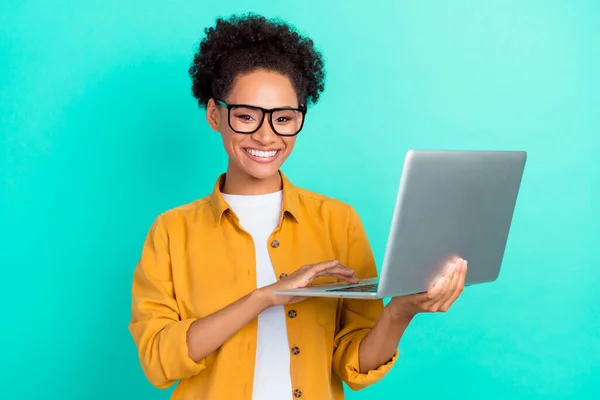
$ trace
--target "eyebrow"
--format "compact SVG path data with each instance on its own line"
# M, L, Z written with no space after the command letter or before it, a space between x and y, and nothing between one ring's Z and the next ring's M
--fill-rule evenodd
M230 102L232 103L227 103L225 104L234 105L244 105L266 109L272 109L291 108L298 108L301 106L284 105L280 105L269 107L264 106L249 102Z
M296 106L284 105L269 108L254 104L241 102L229 102L221 101L225 104L229 106L245 106L262 109L267 111L272 110L276 110L287 109L294 110L301 109L304 107L301 105Z

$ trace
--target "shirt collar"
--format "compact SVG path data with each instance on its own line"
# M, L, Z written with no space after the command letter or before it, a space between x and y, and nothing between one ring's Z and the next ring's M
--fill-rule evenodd
M298 194L298 190L287 178L281 171L279 171L282 181L283 200L282 203L282 216L286 213L291 215L296 222L299 222ZM231 210L229 205L225 200L222 195L221 189L225 180L226 174L222 173L218 178L214 186L213 191L209 197L211 206L217 223L220 222L222 216L225 211Z

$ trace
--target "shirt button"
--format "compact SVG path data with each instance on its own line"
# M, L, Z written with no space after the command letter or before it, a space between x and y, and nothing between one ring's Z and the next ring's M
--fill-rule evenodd
M285 273L281 273L283 274L280 274L279 278L280 280L286 278L288 275Z
M295 318L297 316L297 312L295 310L292 310L288 311L288 314L289 318Z
M298 355L300 352L300 351L299 347L295 346L291 349L291 350L294 355Z
M302 395L302 391L298 389L294 390L294 395L296 398L300 398Z
M279 247L279 243L280 244L278 240L273 240L271 243L271 247L275 248Z

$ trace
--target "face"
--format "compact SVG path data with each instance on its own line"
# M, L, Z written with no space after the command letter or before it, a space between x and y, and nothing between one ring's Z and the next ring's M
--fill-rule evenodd
M266 114L260 129L251 134L242 134L234 132L231 128L228 121L228 109L211 99L207 106L207 119L212 128L221 133L224 147L229 157L228 173L242 174L252 178L264 180L274 177L284 162L290 156L295 144L296 136L283 137L276 134L269 123L269 114ZM261 70L257 70L238 77L229 93L222 100L228 104L242 104L261 107L267 109L286 107L296 108L299 106L296 92L289 78L279 73ZM239 122L234 122L234 118L243 123L254 116L239 115L234 111L230 114L234 125ZM277 129L277 121L273 116L273 122Z

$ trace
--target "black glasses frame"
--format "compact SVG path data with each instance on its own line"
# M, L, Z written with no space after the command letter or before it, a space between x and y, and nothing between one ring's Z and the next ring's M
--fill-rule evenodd
M228 110L228 123L230 128L235 132L239 134L252 134L258 131L262 126L264 122L265 116L268 112L269 116L268 121L273 132L280 136L287 137L295 136L302 130L304 123L307 109L304 105L297 108L287 107L283 107L268 109L252 105L242 104L229 104L219 99L214 99L218 104L224 107ZM247 132L235 130L232 126L231 121L231 109L242 107L262 111L262 119L254 131ZM302 118L301 125L295 134L284 134L278 133L274 126L272 118L273 118L273 113L279 111L291 111L302 112Z

